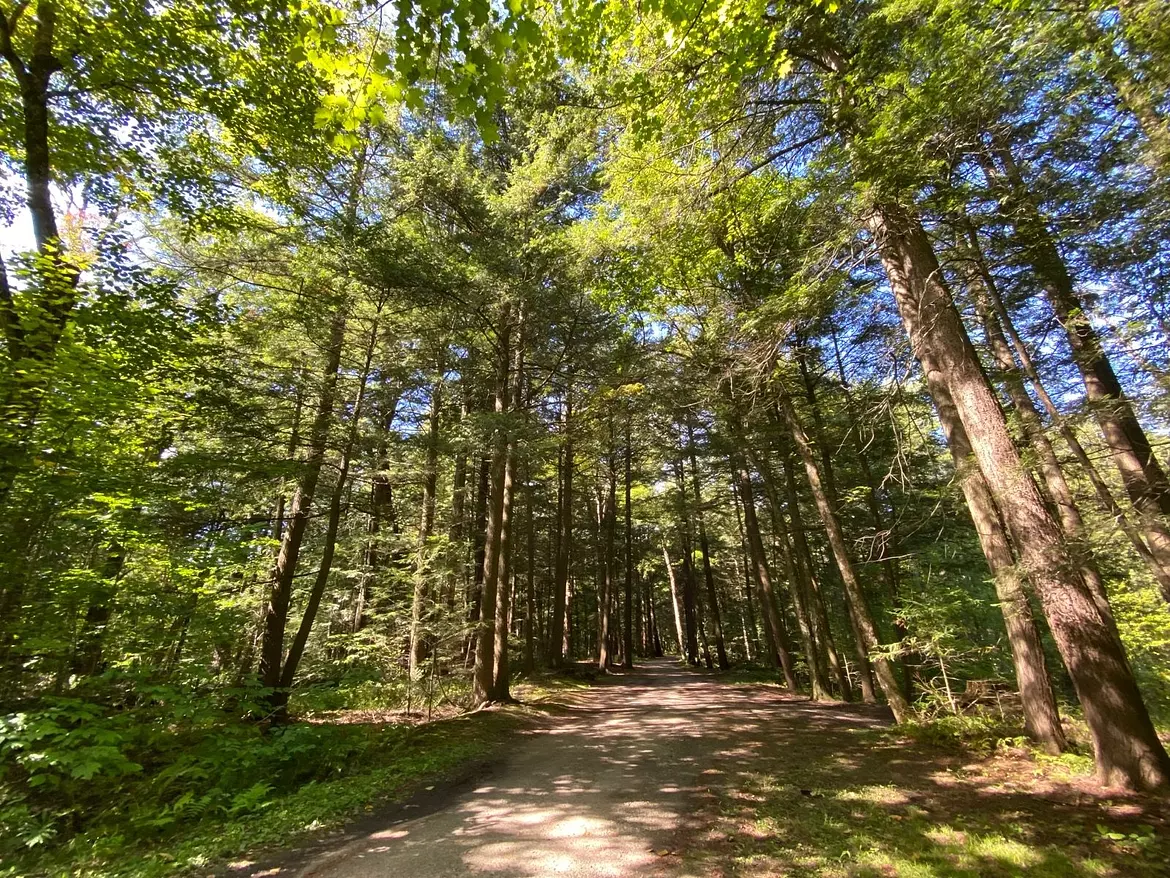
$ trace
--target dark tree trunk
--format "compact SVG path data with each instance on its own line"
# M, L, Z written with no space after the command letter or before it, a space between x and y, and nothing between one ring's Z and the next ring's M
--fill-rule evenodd
M598 522L601 540L601 559L598 625L598 668L603 671L609 670L613 664L611 649L611 617L614 592L614 570L616 559L615 533L616 527L616 455L614 449L614 433L612 419L609 426L609 439L610 449L606 460L604 495L598 494Z
M265 606L259 672L262 685L275 693L281 685L284 639L293 582L324 458L330 424L333 416L334 399L346 325L345 309L339 307L332 320L318 403L306 450L303 470L291 503L289 519L270 578L268 599ZM279 708L280 703L274 700L274 706Z
M880 563L894 614L893 626L899 643L905 642L908 634L901 610L902 606L897 548L898 537L895 523L887 524L880 497L880 486L870 465L867 445L863 440L861 431L864 421L854 402L839 345L836 326L831 324L830 331L836 365L847 412L852 428L849 432L853 439L866 490L866 503L874 529L869 558ZM913 696L913 657L903 648L899 656L907 699ZM805 372L810 406L817 404L810 377Z
M573 537L573 491L574 457L572 430L572 382L570 377L565 391L564 408L562 427L563 431L561 455L561 483L559 517L559 535L553 585L553 607L548 648L548 662L553 668L563 665L565 650L566 611Z
M776 386L779 404L798 453L803 460L810 489L823 522L830 547L842 579L847 607L852 621L857 642L859 663L871 662L879 684L897 721L904 722L912 716L912 710L899 684L890 661L883 656L872 654L880 645L877 629L852 563L837 512L837 498L829 494L820 476L820 468L791 398L779 382Z
M626 417L624 460L624 548L625 576L623 626L624 649L623 666L628 669L634 668L634 641L633 618L634 587L633 564L632 489L632 454L630 414L627 410Z
M488 513L492 484L491 478L492 466L492 457L485 456L480 459L475 498L475 535L473 559L473 574L470 593L467 597L468 619L475 626L468 638L466 649L466 660L469 665L473 663L478 642L477 638L478 626L481 616L481 606L484 578Z
M75 650L72 666L73 674L78 677L92 676L103 671L103 643L106 628L112 616L114 601L119 581L125 568L126 550L121 544L115 543L106 548L104 561L99 572L100 581L90 598L80 635Z
M526 489L525 493L526 525L525 608L523 666L523 671L529 675L534 672L536 664L535 650L536 632L536 622L538 617L535 584L536 540L535 515L534 509L535 491L532 481L531 468L529 464L526 468Z
M465 513L467 497L468 454L465 446L461 441L458 446L453 468L451 510L451 520L448 531L449 552L448 557L448 579L446 601L449 610L454 611L457 601L458 586L462 584L465 593L467 588L467 548L465 542ZM464 397L460 412L460 424L465 423L468 413L467 401Z
M743 504L744 525L753 574L759 590L763 616L782 669L786 684L790 691L797 692L798 686L788 645L786 632L776 599L768 565L765 548L760 535L750 474L745 463L737 455L732 458L732 466L736 474L738 492Z
M722 622L710 556L710 548L703 511L703 502L700 479L694 445L694 432L688 418L687 433L691 470L692 486L695 503L695 512L701 551L708 607L719 668L725 670L730 668L725 645Z
M493 696L495 668L495 628L500 568L500 551L507 465L508 437L501 424L495 430L491 463L491 474L484 542L482 573L482 590L480 595L473 682L473 703L477 706L490 702ZM508 411L512 317L511 306L506 302L500 306L500 317L497 335L498 353L495 405L496 416L502 416Z
M6 273L0 267L0 325L6 346L8 378L4 396L0 401L0 510L4 509L16 478L30 463L29 444L49 384L58 346L77 301L80 271L62 247L52 202L53 158L50 143L50 88L52 75L63 68L55 48L57 3L43 0L35 5L36 20L26 58L20 56L6 28L0 34L0 55L9 65L19 91L22 121L24 174L27 191L26 205L30 214L37 251L36 280L23 316L16 313Z
M508 645L511 617L512 596L514 584L512 576L513 538L513 516L518 448L517 435L519 413L523 406L525 339L525 313L522 306L516 315L515 346L511 368L512 382L508 398L508 409L512 416L508 429L505 470L501 508L498 572L500 588L495 617L493 678L491 701L502 702L511 701Z
M427 658L430 637L425 628L431 598L428 580L431 572L427 551L434 524L438 471L439 433L441 409L442 377L432 384L426 441L426 447L421 504L422 510L417 542L412 604L409 655L409 671L412 677L416 675Z
M801 512L798 488L789 446L778 434L780 464L784 475L784 485L790 520L794 547L794 561L803 580L808 584L810 599L810 618L816 643L824 648L829 668L842 698L849 699L851 691L849 678L837 648L830 624L826 605L819 583ZM868 686L872 694L872 682L868 676L868 669L863 667L864 675L859 674L864 686ZM782 429L778 407L772 409L777 429Z
M285 706L329 580L335 553L343 503L353 451L357 442L365 395L378 334L378 326L376 320L369 338L364 363L354 400L349 427L343 445L337 480L331 498L321 563L308 597L301 621L280 672L280 689L275 699L276 719L283 720Z
M931 357L953 400L959 418L971 440L974 456L1020 554L1021 564L1040 597L1055 640L1078 695L1093 738L1100 782L1153 790L1170 787L1170 759L1161 745L1123 652L1071 558L1059 527L1049 514L1014 445L1004 417L942 279L941 270L929 240L917 217L900 205L878 204L869 221L903 321L916 350Z
M795 562L794 552L789 543L789 531L779 499L774 487L771 469L750 444L743 443L763 482L774 524L774 531L784 565L789 592L795 610L802 643L806 654L806 662L809 670L811 698L815 701L828 699L827 674L816 641L812 620L808 608L810 601L810 590Z

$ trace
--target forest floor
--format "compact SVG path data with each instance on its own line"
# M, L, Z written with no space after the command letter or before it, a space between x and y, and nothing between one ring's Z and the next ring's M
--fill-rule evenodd
M368 822L331 850L292 853L283 863L238 870L238 874L341 878L436 878L465 875L538 876L859 876L1117 876L1170 874L1170 807L1164 802L1104 793L1083 777L1038 762L1020 748L978 759L905 738L891 728L884 709L856 705L814 704L767 685L739 684L659 659L627 674L610 675L586 690L561 694L542 708L548 720L518 730L507 757L479 779L436 794L417 811L382 815L380 827Z

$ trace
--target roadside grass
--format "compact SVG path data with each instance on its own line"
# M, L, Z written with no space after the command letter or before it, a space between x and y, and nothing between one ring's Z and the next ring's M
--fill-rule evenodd
M310 781L282 795L275 795L254 811L239 815L210 814L201 820L152 834L107 824L77 835L61 848L32 849L0 866L0 876L109 876L119 878L141 878L213 871L233 860L245 860L277 847L294 847L342 826L347 821L458 774L470 764L491 759L528 719L522 710L503 710L474 714L417 726L390 726L359 730L366 741L360 749L350 754L353 766L330 779ZM326 727L338 739L355 735L354 726Z
M400 721L386 721L392 712L375 710L334 711L328 716L313 715L264 736L253 727L217 728L199 745L194 737L185 739L179 760L152 767L109 783L110 805L100 812L92 803L82 815L90 818L79 832L30 846L10 845L0 853L0 878L70 875L79 878L142 878L223 872L234 862L252 861L280 849L294 849L425 790L452 780L501 756L515 734L536 724L562 694L589 687L588 680L544 674L513 686L521 704L454 716L444 715L428 723L415 713ZM223 778L243 761L249 762L249 779L269 772L271 781L239 792L224 805L205 797L179 797L180 807L157 793L160 777L186 757L205 787L228 783ZM210 759L198 747L216 752ZM0 805L9 793L0 790Z
M989 746L986 738L959 735L953 728L932 729L928 723L914 728L826 729L783 734L745 770L733 771L734 782L713 793L708 830L692 855L702 872L752 878L781 874L853 878L896 876L903 878L976 878L1025 875L1040 878L1083 878L1166 875L1170 869L1170 811L1160 799L1106 794L1091 784L1091 759L1082 752L1046 758L1023 746L1015 736L1001 737Z

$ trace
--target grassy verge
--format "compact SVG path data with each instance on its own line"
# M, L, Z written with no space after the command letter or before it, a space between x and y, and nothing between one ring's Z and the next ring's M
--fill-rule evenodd
M31 850L0 866L0 876L62 875L143 878L199 872L205 874L234 860L248 859L275 847L294 847L341 826L347 821L458 774L472 764L496 757L515 731L533 720L522 708L468 715L419 726L388 725L379 728L329 727L319 732L345 748L351 764L328 779L315 779L284 793L270 797L249 813L235 815L218 813L152 834L108 824L81 834L59 849ZM355 747L354 735L361 736L362 745Z
M1081 752L1046 758L1021 745L1009 728L959 729L944 723L899 728L779 730L777 745L764 744L747 770L724 767L736 783L714 791L707 834L694 853L696 871L737 876L804 875L832 878L890 876L908 878L978 878L1023 875L1052 878L1165 875L1170 858L1170 813L1162 802L1144 797L1105 794L1090 782L1091 760Z

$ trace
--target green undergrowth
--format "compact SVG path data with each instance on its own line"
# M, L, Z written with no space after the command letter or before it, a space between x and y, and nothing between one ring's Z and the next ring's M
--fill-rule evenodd
M207 869L278 846L292 846L464 770L469 765L492 757L509 736L529 720L527 710L514 709L478 713L421 725L296 723L266 733L245 722L203 730L202 740L176 734L183 749L168 760L149 766L131 761L142 756L106 728L104 746L109 752L83 754L59 769L64 778L53 795L62 810L75 807L56 827L29 806L35 800L15 785L8 770L0 812L4 841L0 877L66 875L150 878ZM82 758L95 760L82 771L89 778L70 778ZM99 805L85 792L86 785L104 796ZM49 745L45 759L59 759Z

